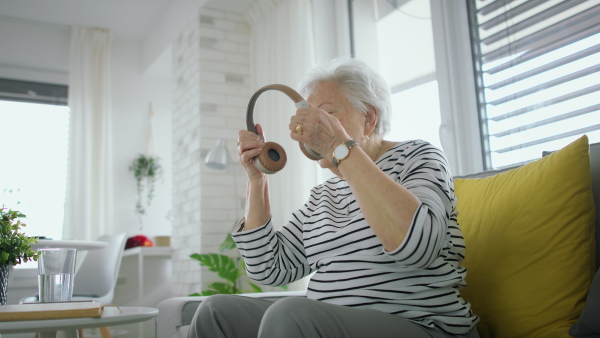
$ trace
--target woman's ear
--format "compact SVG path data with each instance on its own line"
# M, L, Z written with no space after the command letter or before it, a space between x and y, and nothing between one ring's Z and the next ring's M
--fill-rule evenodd
M367 105L367 112L365 116L365 135L367 136L371 134L375 128L377 124L378 118L378 112L375 107L371 106L372 105Z

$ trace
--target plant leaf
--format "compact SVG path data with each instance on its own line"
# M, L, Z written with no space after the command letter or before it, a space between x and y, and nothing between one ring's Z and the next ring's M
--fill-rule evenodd
M245 273L246 271L246 265L244 260L242 259L241 258L240 265L239 269L241 274Z
M221 252L224 252L232 249L237 248L237 246L232 237L231 234L228 233L226 238L221 244L219 248L220 253Z
M200 265L208 267L210 271L216 272L220 277L234 284L239 277L240 276L240 272L236 265L234 260L230 257L226 255L210 253L211 254L193 254L189 256L194 259L199 261Z
M144 204L149 207L151 205L154 195L155 184L157 180L162 179L163 170L160 164L160 157L147 156L141 153L129 166L129 170L134 173L136 183L138 199L136 203L135 211L139 215L145 214L145 209ZM147 189L146 196L146 203L143 203L142 199L145 189Z
M208 289L203 291L202 294L204 295L208 295L204 293L209 292L213 294L231 294L235 293L232 285L220 282L215 282L208 285Z
M209 296L217 294L214 290L205 290L203 291L198 295L203 296Z
M37 243L37 238L29 238L23 233L19 232L20 228L27 226L18 219L26 216L19 211L9 210L5 212L6 208L0 208L0 252L2 253L0 256L0 264L4 264L15 265L32 260L35 261L39 257L39 253L37 253L31 249L31 243Z

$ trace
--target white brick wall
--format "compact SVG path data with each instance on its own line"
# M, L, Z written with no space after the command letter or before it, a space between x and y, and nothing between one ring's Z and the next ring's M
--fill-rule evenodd
M249 51L250 29L245 19L239 14L210 9L202 9L195 20L189 22L173 44L173 71L175 80L173 122L173 192L174 216L172 236L174 252L173 257L173 296L184 296L201 290L208 284L217 280L212 272L206 271L188 256L193 253L203 253L218 252L218 248L238 216L243 216L243 197L245 193L245 175L237 160L235 145L238 130L245 128L245 115L247 104L252 93L249 87ZM204 164L204 157L219 139L225 139L235 170L220 172L209 169ZM237 183L238 201L234 197L233 171L237 173Z

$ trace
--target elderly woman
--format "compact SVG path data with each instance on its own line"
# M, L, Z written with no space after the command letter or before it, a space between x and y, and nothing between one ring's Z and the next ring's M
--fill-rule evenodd
M464 241L457 223L453 183L446 159L439 149L422 140L391 142L383 139L390 129L390 93L385 81L362 62L354 59L339 59L309 73L302 88L310 108L299 108L289 124L291 138L326 156L318 162L321 167L329 169L337 176L313 188L308 201L290 217L290 221L276 232L272 223L267 176L254 165L253 159L260 154L265 143L260 124L256 128L259 135L246 131L239 131L238 153L240 161L248 174L246 215L231 232L245 260L249 277L264 285L285 285L315 272L309 282L306 298L290 297L274 302L246 297L223 295L211 296L201 303L193 320L190 337L479 337L475 328L478 318L460 294L466 272L459 264L464 257Z

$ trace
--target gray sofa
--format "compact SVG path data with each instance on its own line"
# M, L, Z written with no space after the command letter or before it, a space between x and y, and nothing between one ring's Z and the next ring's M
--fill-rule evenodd
M158 306L159 314L156 318L156 337L161 338L182 337L186 337L192 317L204 297L178 297L162 301ZM594 203L596 207L596 220L595 224L596 232L596 243L600 237L600 143L590 145L590 149L592 173L592 189L594 197ZM242 296L251 297L258 297L270 299L277 299L282 297L297 296L304 296L304 291L288 291L284 292L276 292L245 294ZM462 177L463 178L478 178L485 177L497 174L504 170L498 170L479 173ZM596 265L600 266L600 244L596 248ZM594 281L594 285L599 284L598 277Z

